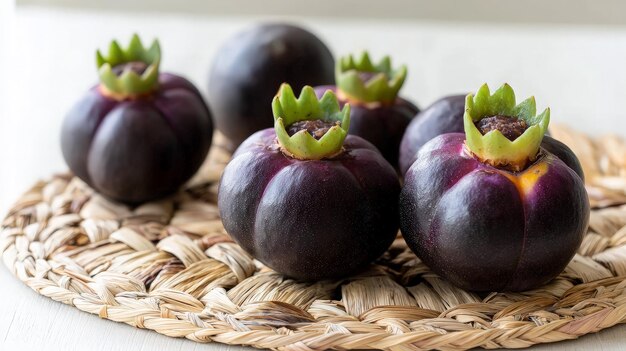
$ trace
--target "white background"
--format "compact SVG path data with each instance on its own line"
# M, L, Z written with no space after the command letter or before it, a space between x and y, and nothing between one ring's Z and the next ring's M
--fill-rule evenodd
M333 17L290 16L288 20L308 27L325 40L336 55L369 48L375 58L391 52L395 61L409 64L409 78L402 93L424 107L442 95L471 91L486 81L494 88L506 81L516 89L520 100L533 93L540 108L551 106L553 121L572 125L593 134L611 132L626 135L626 28L607 16L608 27L592 15L595 22L577 25L570 20L560 24L495 21L442 21L441 14L432 19L413 20L396 14L380 19L350 17L344 19ZM0 1L0 185L0 209L3 213L34 180L65 169L59 149L59 127L66 111L96 79L94 52L96 48L105 48L112 37L125 43L133 32L139 32L146 42L158 36L164 53L163 70L182 74L197 84L201 91L205 92L211 59L221 43L238 30L262 18L256 16L212 15L204 13L125 12L20 6L15 17L11 19L12 1ZM202 349L206 347L105 321L40 297L12 279L4 268L0 268L0 340L8 349L101 350ZM618 327L573 343L551 345L544 349L566 347L576 349L617 349L621 343L626 343L626 328ZM539 8L527 8L528 13L539 12L541 18L551 18Z

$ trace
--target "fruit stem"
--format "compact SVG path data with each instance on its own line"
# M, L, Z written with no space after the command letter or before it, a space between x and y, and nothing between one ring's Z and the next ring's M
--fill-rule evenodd
M313 88L308 85L303 88L297 99L290 85L283 83L272 102L272 106L275 122L274 126L278 142L283 153L291 157L303 160L316 160L333 157L341 152L344 141L349 129L350 119L350 107L347 103L341 110L335 94L329 90L325 92L321 99L318 99ZM288 131L293 124L301 124L304 126L291 135ZM313 135L312 131L318 132L325 131L322 135ZM303 121L309 121L312 123L298 123ZM327 123L314 123L319 120Z
M546 108L541 114L536 115L536 103L533 96L516 105L514 90L506 83L491 95L488 85L484 84L475 94L467 94L464 117L464 126L466 137L465 145L470 152L481 161L497 167L516 172L523 170L533 161L537 158L543 137L547 130L550 119L550 109ZM479 131L479 126L485 133Z
M389 56L384 56L378 64L373 64L369 56L368 52L364 51L360 56L355 58L351 55L344 56L337 61L336 70L336 77L338 92L341 96L354 103L361 104L379 103L382 104L391 104L396 100L398 93L402 86L406 78L407 72L407 66L403 65L394 70L391 66L391 60Z
M96 60L102 93L119 100L133 98L150 93L158 88L159 68L161 53L159 42L155 39L149 48L144 47L138 35L134 34L131 39L127 48L122 49L116 40L112 41L109 46L109 52L105 57L100 50L96 50Z

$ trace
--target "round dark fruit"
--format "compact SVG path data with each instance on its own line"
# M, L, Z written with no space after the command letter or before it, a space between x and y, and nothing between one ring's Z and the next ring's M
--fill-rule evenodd
M284 85L274 101L275 128L258 131L240 145L224 172L219 187L218 204L225 229L244 250L269 267L287 276L306 281L339 278L357 272L384 253L394 239L398 229L398 197L400 186L395 170L372 144L359 137L346 134L350 124L350 108L347 104L341 110L333 92L327 92L319 101L311 87L305 87L297 100L288 84Z
M419 151L417 159L407 171L400 199L400 224L402 233L407 243L420 259L436 273L461 288L478 291L523 291L545 284L562 272L580 246L589 222L589 202L581 177L553 153L540 145L551 116L548 109L536 116L535 102L532 98L516 105L513 90L506 84L492 95L485 84L475 95L468 95L463 119L465 132L443 134L427 142ZM522 133L512 141L499 130L519 130L521 119L526 125ZM485 124L479 121L495 116L506 116L507 120L494 119ZM494 129L482 131L479 126L496 125Z
M113 40L107 57L97 53L100 82L86 93L67 114L62 127L61 144L64 158L74 174L105 196L114 200L132 204L157 199L177 191L198 169L206 157L212 138L212 122L209 110L196 87L183 77L167 73L159 73L160 47L156 40L149 48L145 48L136 34L127 49L123 49Z
M282 83L286 82L298 90L308 84L313 85L334 84L334 60L332 54L323 42L309 31L292 25L271 23L254 26L229 39L219 50L213 60L209 82L209 99L215 118L216 126L232 143L233 149L254 132L272 126L272 114L270 102Z

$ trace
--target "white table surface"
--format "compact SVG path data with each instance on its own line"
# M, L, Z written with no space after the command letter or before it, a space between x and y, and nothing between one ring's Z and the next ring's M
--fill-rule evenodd
M591 133L614 132L626 135L626 30L621 27L490 26L477 24L391 22L362 20L342 21L306 18L290 20L304 23L322 36L336 54L373 47L375 56L393 52L397 61L409 63L410 77L404 89L404 95L415 99L424 106L443 94L461 92L476 88L485 81L495 86L507 81L516 88L521 99L531 92L536 95L540 108L550 104L554 121L572 124ZM118 37L124 42L136 30L148 39L159 36L164 52L163 68L190 77L204 93L210 59L221 42L235 31L252 22L255 18L213 18L201 15L124 14L112 12L97 13L30 8L20 8L14 21L0 20L0 51L5 54L0 60L0 210L4 213L13 201L35 180L65 169L58 146L59 127L65 111L95 79L94 49L105 46L111 37ZM242 349L216 344L203 345L104 320L40 296L15 279L3 266L0 270L0 350L167 350ZM626 326L620 326L573 341L539 346L533 350L621 350L626 344ZM0 8L5 14L9 6Z

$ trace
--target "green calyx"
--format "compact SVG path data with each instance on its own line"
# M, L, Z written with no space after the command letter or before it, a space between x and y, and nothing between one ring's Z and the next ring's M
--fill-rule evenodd
M303 160L316 160L333 157L341 152L344 141L348 133L350 121L350 108L347 103L342 110L335 94L328 89L319 101L312 87L306 85L301 91L300 96L296 98L292 89L289 84L282 84L277 95L273 99L272 106L275 122L274 127L278 141L284 153L292 157ZM327 122L341 122L331 127L319 140L315 138L305 130L301 130L290 136L285 128L296 122L308 120L321 120Z
M406 78L407 72L407 66L403 65L394 70L391 66L391 60L389 56L385 56L378 64L374 65L371 60L368 53L365 50L358 59L350 55L342 57L338 60L336 67L336 79L338 90L345 95L347 99L358 102L369 103L381 103L388 104L394 102ZM369 79L365 80L361 77L363 73L371 73L375 74Z
M482 161L498 167L504 167L514 171L524 170L528 163L536 159L543 137L547 130L550 119L550 109L546 108L541 114L536 115L536 103L533 96L516 105L516 99L513 89L506 83L491 95L488 85L484 84L476 93L467 95L465 104L464 123L466 138L466 145L472 153ZM497 115L515 117L525 121L528 127L519 137L512 141L507 138L498 130L493 130L483 135L475 124L483 118Z
M158 40L154 40L149 48L145 48L137 34L134 34L127 48L122 49L117 41L113 40L110 44L108 53L105 57L98 49L96 53L96 59L100 81L103 87L111 94L122 98L136 96L148 93L158 88L159 68L161 53L160 46ZM117 66L135 62L144 63L147 66L143 73L139 73L126 66L120 75L114 71Z

